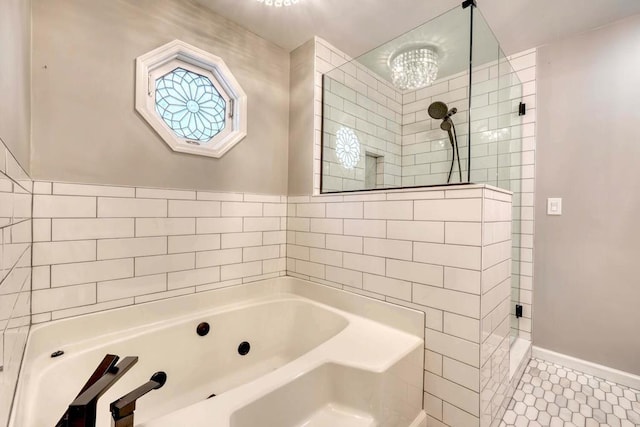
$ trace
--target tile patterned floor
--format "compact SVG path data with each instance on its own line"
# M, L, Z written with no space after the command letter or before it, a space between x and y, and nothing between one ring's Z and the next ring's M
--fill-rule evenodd
M562 427L598 427L602 426L619 427L640 427L640 391L597 378L586 374L541 360L531 359L508 407L500 427L537 427L541 426Z

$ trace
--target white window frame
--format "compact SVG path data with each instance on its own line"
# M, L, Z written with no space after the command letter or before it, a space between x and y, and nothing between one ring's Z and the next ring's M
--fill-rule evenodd
M203 50L178 40L174 40L136 59L136 81L135 104L136 109L173 151L220 158L247 135L247 96L222 59ZM155 84L157 79L178 68L208 77L220 95L226 99L226 113L225 128L206 143L182 138L173 131L156 111Z

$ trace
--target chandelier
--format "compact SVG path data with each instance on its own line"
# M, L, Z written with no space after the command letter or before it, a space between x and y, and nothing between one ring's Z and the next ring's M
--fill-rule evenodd
M401 51L390 57L389 64L391 72L392 81L395 87L402 90L413 90L428 86L436 79L438 71L438 54L433 48L427 47L419 47Z
M263 3L268 6L282 7L283 6L290 6L294 4L296 4L300 2L300 0L257 0L258 2Z

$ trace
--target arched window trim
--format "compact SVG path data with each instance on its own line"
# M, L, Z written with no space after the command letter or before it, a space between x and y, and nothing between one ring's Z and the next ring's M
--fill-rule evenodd
M244 138L247 132L247 96L222 59L205 51L178 40L174 40L136 59L136 86L135 101L136 109L168 145L175 151L219 158ZM225 129L216 135L206 144L182 138L173 131L155 111L155 85L156 79L170 72L176 68L181 68L208 77L219 92L227 100Z

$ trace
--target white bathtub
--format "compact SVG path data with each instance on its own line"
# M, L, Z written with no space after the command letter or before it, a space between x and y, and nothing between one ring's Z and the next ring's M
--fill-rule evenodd
M421 313L292 278L280 278L68 319L34 327L29 338L11 427L41 427L54 426L105 353L139 357L138 363L117 382L99 401L97 427L110 426L108 404L145 382L155 371L166 371L168 378L166 385L139 399L136 412L136 425L147 427L215 426L246 427L259 425L268 427L307 426L408 426L421 418L424 320ZM196 333L196 325L208 321L212 330L203 338ZM238 353L239 344L245 341L251 344L251 351L243 356ZM50 353L63 349L64 356L51 358Z

